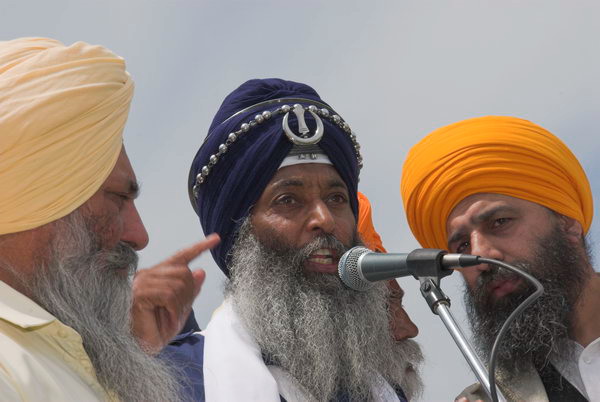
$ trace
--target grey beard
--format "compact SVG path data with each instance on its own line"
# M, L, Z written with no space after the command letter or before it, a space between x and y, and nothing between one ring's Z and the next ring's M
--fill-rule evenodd
M104 388L124 401L166 401L179 399L179 387L173 370L160 360L145 353L132 335L130 313L132 299L130 277L136 270L138 258L136 252L125 243L121 243L113 250L102 250L81 213L77 211L54 223L57 234L51 245L52 255L36 274L29 286L33 299L63 323L78 331L83 341L83 345L92 363L99 381Z
M303 263L308 256L320 248L332 248L341 255L347 249L333 236L321 236L299 250L284 246L272 236L267 247L253 235L249 217L240 228L230 261L231 279L226 288L226 295L232 299L234 309L269 361L283 368L315 399L327 402L342 393L354 400L373 400L374 373L378 373L391 384L400 386L409 398L418 395L422 388L418 369L423 359L419 345L411 340L397 342L392 338L387 307L388 289L383 283L366 292L356 292L345 288L336 276L303 272Z
M535 276L544 285L544 294L518 316L506 334L498 350L498 363L507 373L518 374L532 366L539 370L548 364L550 358L562 359L569 358L572 352L568 339L574 310L585 283L585 257L578 254L557 226L548 237L538 240L536 252L531 261L519 261L510 263ZM465 289L465 305L479 352L488 359L496 336L504 322L515 308L533 292L533 287L527 283L516 291L500 300L494 300L486 290L487 284L499 278L515 278L516 274L500 269L494 268L481 274L475 290Z

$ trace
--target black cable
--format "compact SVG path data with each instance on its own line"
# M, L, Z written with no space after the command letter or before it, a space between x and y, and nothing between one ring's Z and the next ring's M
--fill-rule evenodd
M537 289L529 296L511 313L502 326L494 342L489 360L489 372L490 394L493 402L497 402L498 401L495 377L496 360L497 358L498 348L501 339L505 334L512 323L519 314L543 294L544 288L538 280L526 272L506 263L497 260L480 257L478 259L479 262L498 266L507 269L520 275L531 282Z

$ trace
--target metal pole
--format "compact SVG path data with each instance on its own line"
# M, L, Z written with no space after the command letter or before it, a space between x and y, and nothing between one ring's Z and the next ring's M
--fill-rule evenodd
M433 313L439 316L458 347L467 361L471 369L476 376L478 380L483 386L487 394L491 398L489 378L488 371L480 360L455 320L449 309L450 300L438 286L439 279L434 277L422 277L418 279L421 281L421 293L430 307ZM506 399L497 386L497 394L499 402L506 402Z
M488 372L457 324L448 307L445 303L439 303L435 309L435 313L439 316L442 321L466 360L479 381L484 387L488 395L491 399L490 390L489 377ZM498 400L502 402L506 402L506 399L499 388L497 386Z

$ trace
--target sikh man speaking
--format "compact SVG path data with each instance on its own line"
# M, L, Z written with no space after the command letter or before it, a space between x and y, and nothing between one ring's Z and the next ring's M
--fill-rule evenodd
M125 68L124 60L103 47L79 42L67 47L55 40L40 38L24 38L0 43L0 400L54 401L81 400L167 401L180 399L179 384L171 368L153 356L180 328L203 279L203 272L194 277L187 266L190 259L219 240L212 238L186 249L144 273L143 278L162 277L163 283L143 288L132 303L132 286L130 280L137 267L136 251L146 247L148 236L133 202L138 190L136 179L123 146L122 134L133 92L133 83ZM177 294L185 303L172 303L177 298L159 299L157 292L163 296Z
M413 234L424 247L447 249L451 252L473 254L507 262L529 272L543 284L546 293L513 322L499 349L499 368L496 377L506 397L515 401L600 401L600 276L593 268L585 236L591 224L593 212L592 195L586 175L576 158L561 140L538 125L518 118L490 116L466 120L434 131L411 149L404 164L401 187L405 210ZM489 356L495 337L509 315L534 289L513 273L485 265L461 270L466 283L465 304L476 342L485 358ZM478 384L466 389L460 396L469 399L488 399Z
M307 85L278 79L249 80L225 98L192 165L189 183L190 195L205 233L219 233L223 241L211 251L219 267L229 278L225 291L225 302L214 314L203 335L204 350L202 374L206 401L251 400L255 401L342 400L405 400L418 393L419 381L415 371L421 359L418 347L412 340L396 342L392 335L387 307L388 290L384 282L365 294L344 288L337 274L337 261L345 251L360 242L356 232L358 210L357 185L362 160L357 139L346 122Z

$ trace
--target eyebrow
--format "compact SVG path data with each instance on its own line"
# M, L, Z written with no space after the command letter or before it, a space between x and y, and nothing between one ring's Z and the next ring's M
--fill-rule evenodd
M345 184L344 182L337 179L333 179L328 182L328 187L331 188L336 188L341 187L339 188L347 189Z
M285 179L274 183L272 187L273 190L276 190L280 188L287 187L302 187L305 185L304 184L301 180L297 179Z
M475 225L488 220L498 213L501 212L507 212L514 213L518 211L515 208L507 205L501 205L492 207L484 211L477 215L473 216L469 220L471 224ZM451 235L448 240L448 246L456 242L466 235L463 228L459 228L458 231Z

